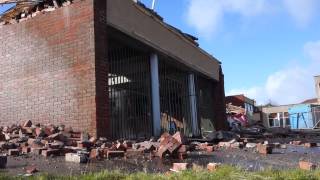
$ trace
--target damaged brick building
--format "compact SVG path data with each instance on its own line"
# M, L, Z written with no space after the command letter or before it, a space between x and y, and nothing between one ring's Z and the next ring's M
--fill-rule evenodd
M72 126L75 130L88 132L95 136L104 136L114 138L126 137L130 138L158 136L165 131L182 131L188 136L199 136L202 132L223 129L227 127L225 115L224 84L224 78L220 62L198 47L195 37L186 34L164 22L162 18L153 11L131 0L76 0L72 1L23 1L22 5L18 2L16 8L10 9L7 14L1 15L0 36L0 125L8 125L26 120L46 124L63 124L67 126Z

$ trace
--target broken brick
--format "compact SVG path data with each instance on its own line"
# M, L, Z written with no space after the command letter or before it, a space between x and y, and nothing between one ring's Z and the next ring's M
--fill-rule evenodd
M257 151L261 154L272 154L273 147L271 145L259 144L257 146Z
M42 150L41 153L44 157L48 157L54 155L55 156L59 156L61 152L61 150L59 149L45 149L47 150Z
M48 136L47 138L51 140L65 141L65 137L60 131L59 133L55 133Z
M300 161L299 164L300 169L305 170L312 171L310 170L315 170L317 166L314 164L310 162L304 161Z
M304 147L310 148L315 147L317 147L317 143L304 143Z
M160 141L160 146L158 151L158 155L159 157L163 157L166 152L172 153L178 149L181 145L181 143L170 135L164 134L166 135L161 136Z
M207 166L208 171L211 171L212 172L217 170L221 165L220 163L209 163Z
M28 174L33 174L39 171L37 169L35 166L28 166L30 167L26 167L26 169L25 169Z
M89 158L92 159L98 159L102 158L102 151L99 149L93 149L90 151Z
M65 159L67 162L82 163L86 163L87 161L87 157L83 154L72 153L69 153L65 154Z
M176 132L172 137L176 139L180 144L182 144L186 143L186 139L184 135L180 132Z
M21 148L23 149L22 150L21 149L22 153L26 154L31 152L31 148L26 146Z
M182 171L187 170L188 166L188 163L173 163L173 166L171 170L170 168L171 171L178 172Z

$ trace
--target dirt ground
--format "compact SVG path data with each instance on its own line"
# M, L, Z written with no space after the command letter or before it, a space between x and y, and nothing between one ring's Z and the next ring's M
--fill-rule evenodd
M193 152L189 154L188 158L182 161L178 160L153 158L151 161L148 155L135 159L119 159L96 161L92 161L86 164L69 163L65 162L64 157L50 157L46 158L41 156L37 156L29 154L27 155L16 157L8 157L7 168L0 171L10 175L25 175L25 168L29 166L35 166L39 171L39 173L45 173L57 175L78 175L83 173L110 170L110 171L117 170L130 173L136 172L160 173L169 171L173 162L184 162L193 163L205 167L208 162L216 162L236 166L251 171L258 171L272 168L275 169L293 169L298 167L299 160L308 160L317 164L320 153L320 147L308 148L300 146L287 145L287 149L274 149L273 154L263 155L255 152L255 148L253 149L246 148L240 149L226 149L220 148L211 153L201 152Z

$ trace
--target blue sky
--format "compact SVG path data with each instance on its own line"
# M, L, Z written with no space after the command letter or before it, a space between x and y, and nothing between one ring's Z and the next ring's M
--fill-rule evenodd
M271 101L278 104L284 104L297 103L306 99L315 97L315 91L313 81L313 76L320 73L320 12L316 11L320 8L320 0L156 0L156 10L164 19L168 23L175 26L183 31L199 37L199 42L201 47L221 61L225 75L226 95L243 93L252 98L256 99L259 105ZM150 7L152 0L140 0ZM3 9L0 5L0 14Z
M225 85L227 94L234 94L243 93L256 100L260 104L266 103L270 101L281 104L297 103L306 99L315 97L315 90L313 80L314 75L320 74L320 23L319 14L317 11L320 7L320 1L316 0L170 0L156 0L156 10L160 15L164 17L165 21L189 33L199 37L200 46L221 61L225 75ZM152 0L142 0L145 4L150 6Z

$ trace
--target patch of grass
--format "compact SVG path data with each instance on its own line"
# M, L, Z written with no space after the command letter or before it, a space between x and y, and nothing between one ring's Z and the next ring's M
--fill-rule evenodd
M290 170L283 171L273 170L269 170L258 172L250 172L242 170L239 168L228 166L223 166L214 172L209 172L204 170L194 171L186 171L179 173L153 174L139 173L127 174L119 172L111 172L105 171L98 173L90 173L85 175L75 176L56 176L43 174L27 178L25 177L18 177L8 176L4 174L0 174L0 180L18 180L22 179L41 180L54 180L58 179L67 180L128 180L188 180L251 180L311 180L320 180L320 171L314 171Z

